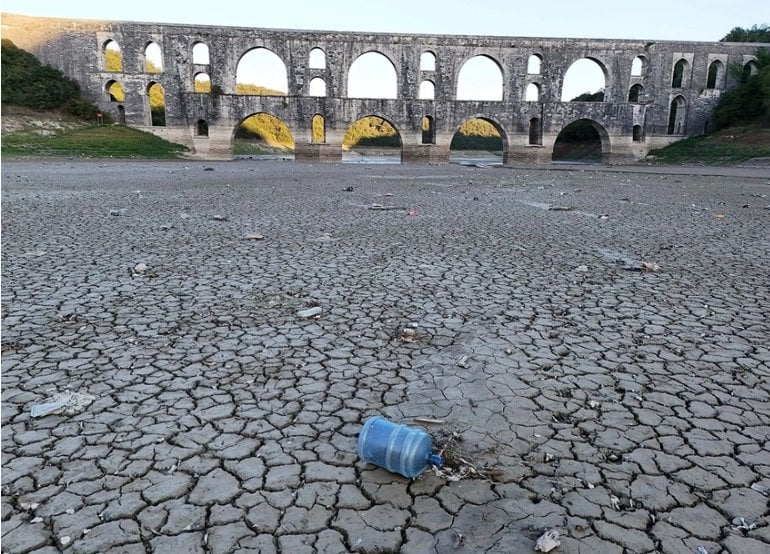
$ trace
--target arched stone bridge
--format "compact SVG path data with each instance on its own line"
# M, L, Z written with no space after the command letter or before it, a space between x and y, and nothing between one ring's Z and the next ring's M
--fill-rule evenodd
M201 158L231 158L234 132L243 119L258 113L269 113L287 124L296 142L296 159L341 160L342 140L350 125L364 116L377 116L390 122L400 134L403 162L448 162L450 141L460 126L473 117L493 122L503 137L504 163L549 163L558 134L570 123L586 119L600 133L604 161L619 163L641 158L650 150L709 129L720 93L740 78L727 68L738 67L745 76L756 70L755 50L765 44L458 36L307 31L51 19L2 14L3 35L81 83L83 90L116 119L188 146ZM288 91L286 96L236 95L236 70L240 59L253 48L265 48L276 54L285 63ZM350 98L348 94L348 72L356 58L372 51L386 56L398 75L395 99ZM496 62L502 76L502 94L499 100L457 100L458 81L464 64L478 55ZM564 75L573 62L585 57L598 63L605 75L604 102L561 102ZM165 126L152 126L148 89L156 82L162 85L165 95ZM162 73L147 72L147 46L154 43L162 53ZM121 71L108 70L107 54L110 43L118 45L122 55ZM195 92L195 77L207 73L215 93ZM108 93L111 83L119 82L126 95L120 102ZM208 59L194 59L193 50L208 49ZM322 96L310 89L313 79L325 89ZM313 122L322 122L324 133L312 133ZM311 56L320 54L321 63L311 61ZM426 84L432 94L420 94Z

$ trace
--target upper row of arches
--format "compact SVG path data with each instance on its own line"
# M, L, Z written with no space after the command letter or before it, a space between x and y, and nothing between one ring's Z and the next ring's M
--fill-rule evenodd
M268 48L258 47L246 52L239 60L236 71L236 93L247 94L283 95L288 94L287 70L283 60ZM388 57L376 50L359 55L348 70L347 96L351 98L396 98L398 93L398 78L395 66ZM503 97L503 68L494 58L483 54L474 56L463 63L458 74L456 100L502 101ZM603 100L608 83L609 74L605 66L595 59L583 58L573 63L564 74L561 91L561 100ZM542 54L536 53L528 57L523 94L524 101L538 101L543 91L542 69L544 60ZM417 94L419 99L434 100L436 84L429 73L436 71L437 58L434 52L424 51L420 58L421 80ZM641 102L644 94L644 79L648 71L647 57L639 55L632 59L629 86L626 101ZM160 74L163 70L163 57L161 48L155 41L148 41L143 50L145 72ZM120 47L115 40L109 39L103 45L106 71L123 72L123 63ZM672 69L671 88L685 88L690 85L691 75L690 61L683 58L675 62ZM724 61L717 59L709 63L705 88L717 89L725 86L726 68ZM209 48L204 42L197 42L192 45L192 61L195 66L210 66ZM211 85L207 67L197 67L193 78L195 91L207 93ZM315 47L309 53L308 68L322 70L326 68L326 55L322 48ZM307 94L311 96L326 96L326 81L317 76L310 80ZM750 61L744 67L744 79L756 72L756 62Z

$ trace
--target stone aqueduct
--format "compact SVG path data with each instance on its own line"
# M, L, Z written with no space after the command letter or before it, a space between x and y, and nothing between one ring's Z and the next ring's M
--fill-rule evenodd
M585 119L599 132L605 162L622 163L639 159L652 149L708 129L720 93L737 82L729 67L739 66L745 74L755 70L756 44L732 43L457 36L306 31L53 19L2 14L2 35L80 82L85 93L116 119L188 146L196 156L209 159L231 159L234 131L245 118L258 113L269 113L286 123L295 138L297 160L341 161L343 136L351 124L364 116L377 116L390 122L400 134L403 162L448 162L450 141L461 124L472 118L482 118L494 124L503 135L504 163L550 163L554 143L564 126ZM255 48L268 48L285 62L289 93L285 96L236 95L236 69L241 56ZM384 54L395 67L398 82L395 99L349 98L347 72L357 57L370 52ZM493 60L502 72L502 100L457 100L457 82L463 64L478 55ZM605 97L603 102L561 102L561 89L565 73L572 63L585 57L598 63L605 75ZM148 89L154 83L160 83L165 91L166 126L152 126ZM162 50L163 73L148 73L145 61L147 46L154 43ZM105 46L112 41L121 47L123 71L107 71ZM208 74L218 93L196 93L193 80L200 72ZM111 82L119 82L125 91L124 102L114 102L107 89ZM194 64L193 49L202 44L208 48L209 64ZM313 142L312 123L321 116L326 136ZM322 78L326 95L311 95L310 82ZM418 92L426 80L434 89L431 99L421 99ZM309 63L312 51L323 52L323 65ZM427 69L420 65L426 52L436 63ZM527 98L526 91L536 85L537 99ZM540 63L536 74L529 62L534 55ZM423 133L424 117L431 127Z

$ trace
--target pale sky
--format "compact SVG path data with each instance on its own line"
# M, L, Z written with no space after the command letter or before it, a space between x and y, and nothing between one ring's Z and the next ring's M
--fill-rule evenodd
M2 11L40 16L254 27L269 28L511 36L717 41L735 26L749 27L754 24L770 23L770 3L766 0L590 0L583 2L572 0L544 0L537 2L517 0L260 0L177 1L139 0L112 1L77 0L2 0Z
M516 0L280 0L245 2L241 0L172 1L144 0L109 1L81 0L2 0L2 11L39 16L85 19L93 19L288 29L359 31L429 34L457 34L486 36L637 39L641 40L718 41L734 27L770 23L770 0L588 0L584 2L573 0L543 0L539 2ZM565 100L583 92L595 92L604 84L601 72L596 66L594 76L581 74L577 83L565 82Z

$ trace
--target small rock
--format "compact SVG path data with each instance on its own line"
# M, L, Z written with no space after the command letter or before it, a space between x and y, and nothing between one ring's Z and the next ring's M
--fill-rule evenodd
M587 272L588 270L588 266L586 265L579 265L581 266L577 266L575 269L576 272Z
M595 400L591 400L589 401L588 402L588 406L593 409L600 407L601 403Z
M214 171L214 168L212 167L204 167L203 171Z
M353 190L354 190L352 186L349 186L344 189L345 192L353 192Z
M506 355L512 355L513 351L510 347L506 347L504 351Z
M770 493L770 487L763 485L759 483L753 483L750 488L755 491L767 497Z
M264 240L264 236L258 233L248 233L243 237L244 239L245 240Z
M148 266L143 263L139 263L134 266L133 270L134 274L143 274L148 270Z
M71 537L66 535L59 538L59 542L61 546L67 546L71 541Z
M220 215L215 215L211 217L211 220L216 221L220 221L220 222L224 221L228 221L228 218L224 216Z
M109 212L111 216L120 216L121 214L120 210L117 210L113 209Z
M38 516L30 520L30 523L34 524L43 522L44 520L42 517Z

